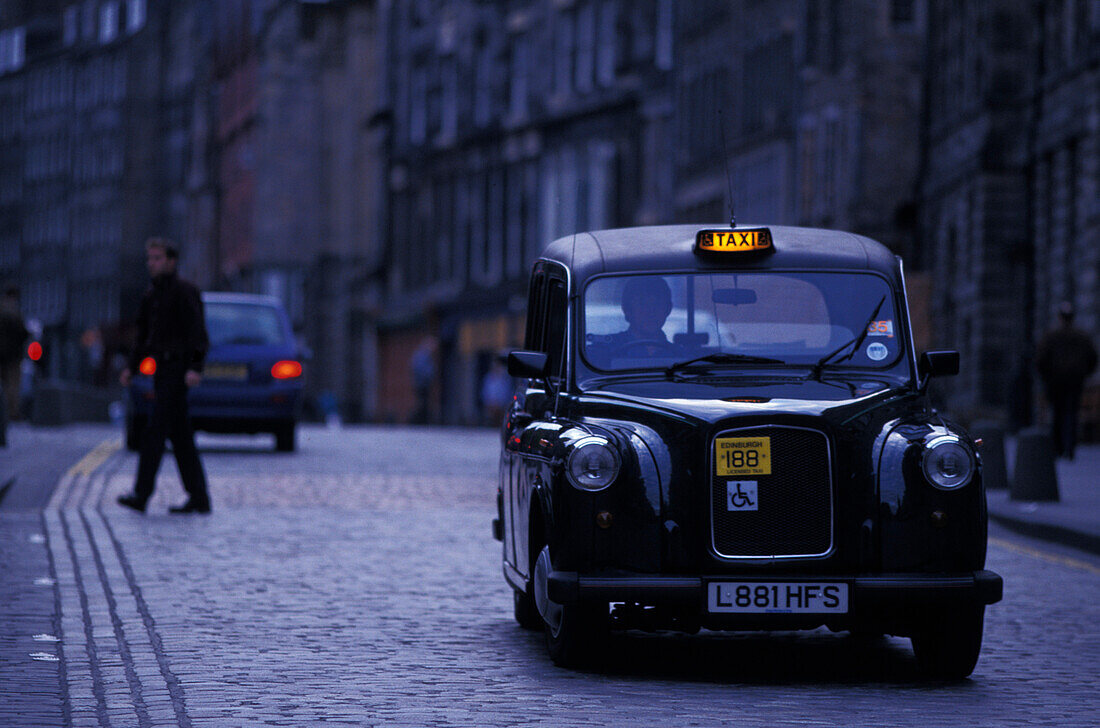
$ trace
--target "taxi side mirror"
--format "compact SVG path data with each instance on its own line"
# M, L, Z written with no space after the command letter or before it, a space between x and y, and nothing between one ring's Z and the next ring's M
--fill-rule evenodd
M509 353L507 360L507 368L509 375L519 378L543 378L547 377L548 354L544 352L517 350Z
M958 351L950 350L941 350L937 351L926 351L921 354L919 365L919 373L922 378L926 378L958 375L960 368L960 355Z

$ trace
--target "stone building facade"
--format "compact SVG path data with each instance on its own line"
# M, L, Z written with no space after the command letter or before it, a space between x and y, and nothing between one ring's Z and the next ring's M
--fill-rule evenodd
M288 304L304 343L313 351L307 383L311 394L333 399L341 414L356 419L373 419L376 411L377 351L374 318L380 295L383 252L384 137L372 122L383 114L382 31L386 16L383 2L366 1L317 4L295 1L272 2L264 11L256 38L256 97L254 135L253 289L282 297Z
M794 0L771 3L734 3L706 0L677 4L676 95L674 117L676 127L675 218L685 222L729 222L732 207L741 223L763 222L792 224L796 218L793 180L797 102L801 91L798 81L804 3Z
M26 96L26 37L29 18L22 7L0 3L0 281L10 281L22 276L22 211L24 191L25 128L23 112Z
M1033 128L1028 163L1031 226L1027 265L1032 274L1026 322L1031 341L1036 341L1055 322L1057 309L1061 301L1073 302L1077 312L1076 324L1100 340L1100 3L1081 0L1058 0L1037 4L1035 26L1040 31L1034 65L1039 71L1033 98ZM1100 439L1100 377L1095 377L1085 396L1085 435Z
M15 29L21 37L17 54L11 42L1 43L0 54L8 54L0 78L0 152L9 162L0 174L0 202L8 211L0 225L0 259L5 272L14 269L22 287L24 315L41 326L48 357L48 375L90 379L103 361L90 345L116 329L135 307L146 283L141 242L152 233L180 236L183 216L170 217L162 190L171 186L172 154L164 133L186 122L164 117L161 34L191 2L147 5L146 0L96 0L79 3L53 1L3 4L4 36L10 39Z
M929 4L924 155L921 180L921 257L932 279L933 344L960 350L963 364L960 375L944 385L954 408L964 415L1000 416L1021 405L1014 398L1026 373L1028 267L1031 258L1028 185L1029 102L1034 86L1033 4L1028 0L1008 0L996 4L934 0Z
M0 276L23 282L25 312L45 325L54 375L83 376L82 332L124 320L144 285L140 240L156 232L184 241L183 271L205 287L273 293L286 302L303 341L312 351L310 394L332 393L342 413L356 419L407 420L414 406L409 357L426 336L438 346L432 419L456 424L480 421L478 383L497 352L521 341L528 269L546 242L576 230L622 225L728 221L732 185L738 220L846 228L878 238L904 257L926 325L918 327L922 344L960 349L964 372L946 385L953 408L965 415L1005 414L1023 423L1032 416L1030 349L1063 299L1075 302L1084 328L1100 328L1100 4L1083 0L977 2L938 0L679 0L175 0L0 0Z
M703 0L677 5L675 215L678 220L696 222L729 219L731 189L739 220L843 228L869 235L911 258L913 250L914 185L918 171L925 2L882 3L865 0L810 2L731 3Z
M387 3L363 0L316 3L299 0L232 0L214 5L214 120L210 155L218 180L214 287L278 296L286 305L302 344L311 352L306 383L308 400L333 402L339 413L354 419L373 419L376 406L377 358L374 321L381 285L385 137L372 120L383 118L382 31Z
M1016 0L993 4L981 3L932 2L929 29L921 219L922 254L934 280L933 311L936 344L962 350L964 366L961 376L948 385L950 399L966 414L1001 417L1014 427L1034 422L1041 399L1033 362L1035 343L1054 322L1059 303L1070 300L1078 310L1078 324L1095 337L1100 331L1100 68L1100 4L1083 0L1058 0L1040 3ZM1085 401L1088 432L1100 435L1100 387L1093 384Z
M674 27L671 1L651 0L626 4L615 0L531 1L503 3L418 1L393 4L388 45L390 104L388 271L385 305L380 317L380 416L405 420L413 407L409 355L424 335L436 338L439 380L431 413L434 420L459 423L479 421L478 382L499 350L520 343L529 267L546 243L572 231L667 220L661 193L669 189L670 85Z

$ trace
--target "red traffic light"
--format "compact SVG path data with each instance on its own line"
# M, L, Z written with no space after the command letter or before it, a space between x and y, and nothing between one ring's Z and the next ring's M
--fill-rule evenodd
M146 357L140 362L139 369L140 373L147 376L152 376L156 371L157 366L154 357Z
M41 343L37 341L32 341L27 348L27 354L28 358L35 362L41 360L43 353L43 349Z

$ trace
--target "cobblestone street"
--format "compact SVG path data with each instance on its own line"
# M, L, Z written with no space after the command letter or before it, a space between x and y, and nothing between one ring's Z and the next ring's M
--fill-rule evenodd
M867 646L825 631L775 634L619 635L611 643L614 656L594 672L556 669L545 654L540 635L521 630L512 619L512 597L500 573L499 544L489 536L494 507L497 435L491 431L397 428L304 429L298 454L272 454L268 438L200 438L215 508L211 516L170 516L166 507L185 498L169 456L147 516L128 512L113 501L130 488L136 457L107 444L64 476L44 514L3 520L4 637L0 644L0 726L226 726L339 724L389 726L824 725L1095 726L1100 665L1100 561L1092 556L1051 552L1041 545L997 531L991 541L989 565L1005 577L1005 600L987 610L986 645L973 678L953 685L920 681L907 640L890 638Z

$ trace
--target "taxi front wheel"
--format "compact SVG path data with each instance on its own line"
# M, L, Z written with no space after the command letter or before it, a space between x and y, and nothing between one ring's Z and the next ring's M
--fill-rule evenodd
M548 578L551 570L550 547L543 547L535 564L534 585L535 603L543 622L548 652L554 663L561 667L579 667L590 663L598 653L608 632L608 609L606 603L561 605L551 600L548 595Z
M543 621L537 609L533 598L528 591L522 591L514 590L514 616L516 621L522 629L533 630L542 629Z
M984 623L984 605L965 609L937 620L931 621L910 637L919 668L929 677L948 680L960 680L970 675L975 668L981 648Z

